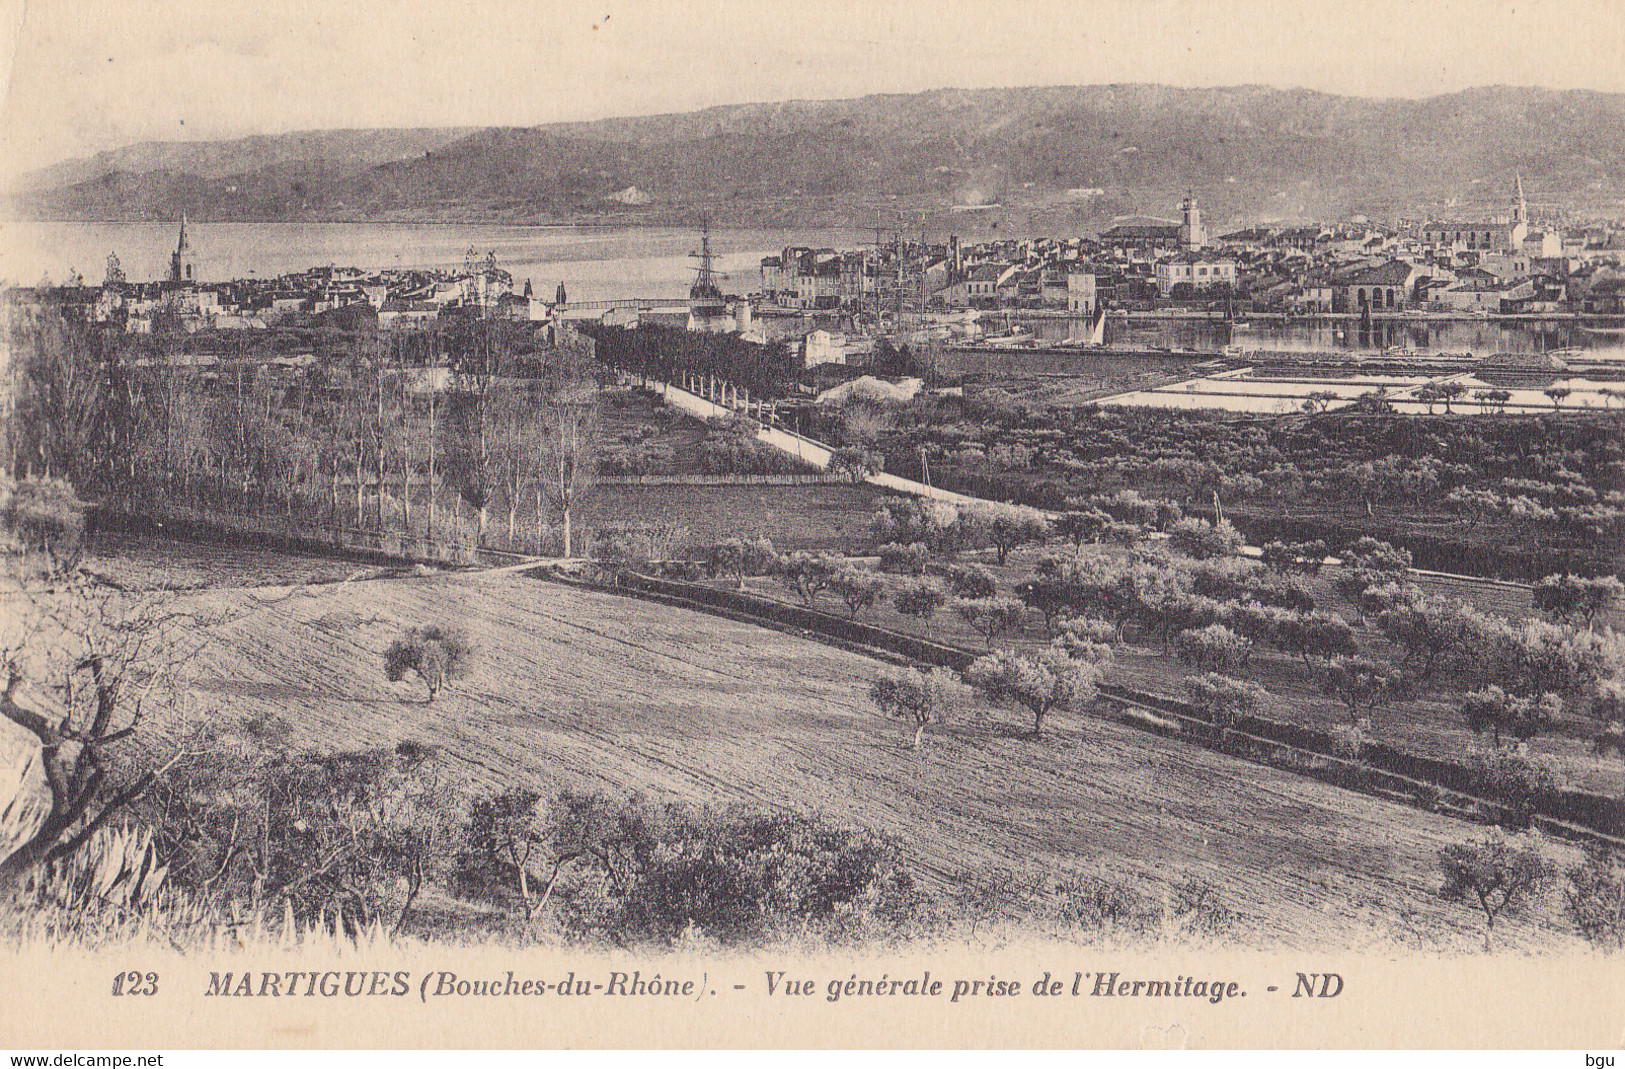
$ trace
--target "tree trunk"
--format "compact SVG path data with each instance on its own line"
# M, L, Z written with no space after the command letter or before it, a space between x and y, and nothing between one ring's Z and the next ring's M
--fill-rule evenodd
M536 529L536 551L538 555L544 554L545 524L544 504L541 479L537 479L535 487Z
M911 748L916 751L920 748L923 736L927 725L923 722L917 722L913 736Z
M432 543L435 537L436 501L437 416L437 388L432 378L435 369L431 365L430 372L429 430L427 480L427 507L426 538Z

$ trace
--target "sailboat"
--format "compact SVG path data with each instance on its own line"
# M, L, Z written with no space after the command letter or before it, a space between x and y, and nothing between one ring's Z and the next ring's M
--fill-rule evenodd
M690 257L699 260L696 279L690 290L688 329L692 331L711 332L727 329L727 305L717 281L725 276L714 268L714 258L709 239L709 217L702 219L702 241L700 251L689 253Z

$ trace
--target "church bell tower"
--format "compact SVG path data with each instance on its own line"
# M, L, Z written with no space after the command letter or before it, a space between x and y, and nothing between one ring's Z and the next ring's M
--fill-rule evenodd
M1207 237L1202 224L1199 203L1194 193L1189 192L1180 205L1182 216L1182 224L1180 230L1180 242L1184 248L1204 248L1207 244Z
M175 282L194 281L194 255L186 232L186 218L183 210L181 218L179 236L177 247L170 259L170 280Z

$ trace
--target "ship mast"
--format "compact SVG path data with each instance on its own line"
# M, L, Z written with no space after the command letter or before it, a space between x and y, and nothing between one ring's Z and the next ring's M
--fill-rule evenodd
M688 256L699 260L696 279L691 290L691 298L698 299L704 298L720 300L721 294L717 282L719 276L714 267L714 255L709 244L709 217L702 219L702 239L700 252L690 252Z

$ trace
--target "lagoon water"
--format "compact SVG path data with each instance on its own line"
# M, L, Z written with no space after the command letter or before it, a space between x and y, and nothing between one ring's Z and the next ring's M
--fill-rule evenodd
M365 268L459 268L471 248L479 259L490 253L517 279L531 279L539 295L550 297L561 280L573 302L630 297L686 297L696 262L687 255L699 247L699 233L683 228L345 223L216 223L188 221L187 227L200 278L211 281L255 276L264 278L326 264ZM32 285L45 276L59 283L74 269L94 283L103 279L108 252L116 252L127 278L136 281L164 278L177 237L177 222L93 223L0 221L0 284ZM792 244L853 248L863 240L861 231L716 230L711 239L729 292L751 293L759 288L759 260Z

